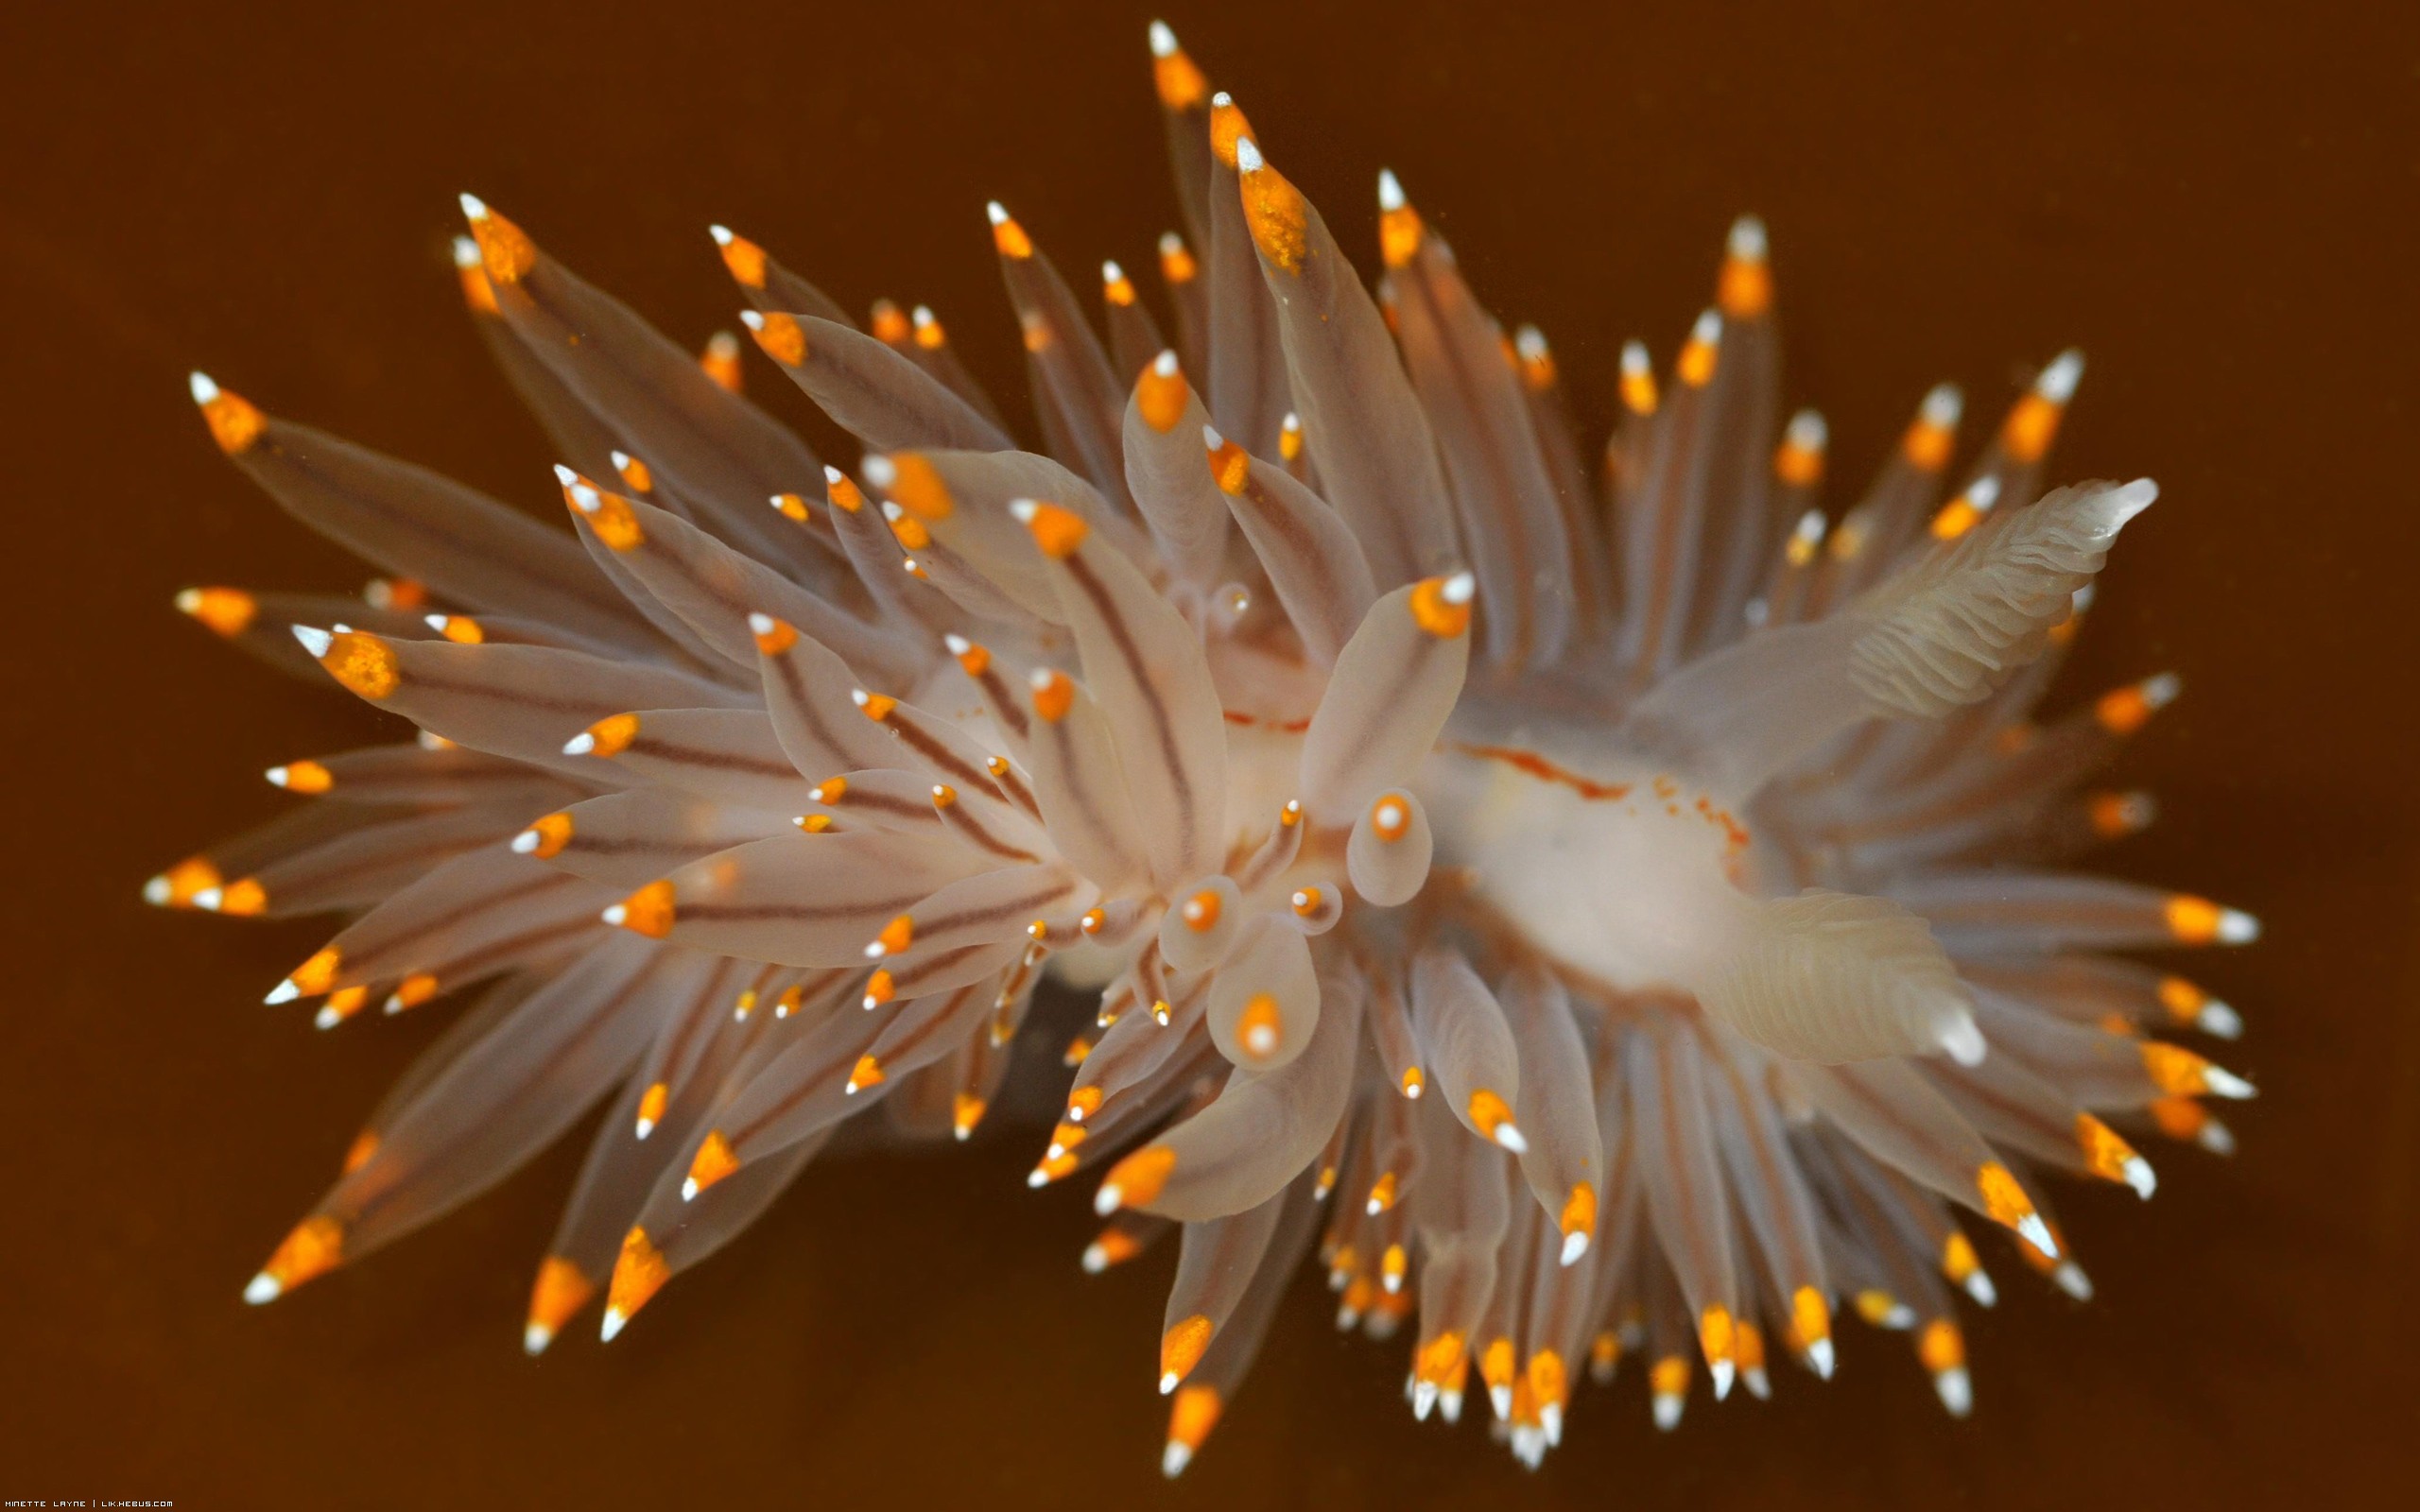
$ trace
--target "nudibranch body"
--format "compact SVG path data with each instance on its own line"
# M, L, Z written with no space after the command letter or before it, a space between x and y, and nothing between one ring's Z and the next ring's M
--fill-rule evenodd
M1105 265L1099 328L1019 221L993 204L990 231L1027 349L1042 448L1024 451L928 308L878 302L864 325L747 237L713 229L758 350L865 449L843 472L747 399L736 342L677 347L468 196L460 280L478 330L560 450L565 532L433 473L274 417L197 373L192 392L218 446L286 509L389 573L360 597L192 589L179 606L219 634L416 724L417 739L286 763L268 777L308 803L152 880L153 902L233 914L351 916L268 999L315 1001L321 1026L481 988L368 1122L328 1192L247 1289L264 1302L442 1213L611 1103L533 1289L524 1342L534 1354L592 1303L611 1339L667 1280L733 1238L853 1119L907 1138L970 1138L1011 1075L1068 1082L1032 1184L1098 1172L1096 1271L1174 1236L1178 1254L1154 1376L1173 1400L1165 1468L1182 1470L1245 1375L1287 1280L1316 1252L1349 1328L1405 1339L1412 1410L1457 1419L1475 1374L1499 1435L1532 1466L1561 1436L1571 1389L1643 1351L1654 1422L1674 1427L1697 1381L1767 1394L1778 1354L1829 1376L1837 1311L1908 1335L1953 1413L1972 1401L1953 1293L1990 1305L1989 1235L2078 1297L2089 1289L2047 1206L2055 1174L2153 1188L2143 1133L2228 1144L2199 1099L2252 1089L2168 1035L2239 1028L2226 1004L2120 951L2249 940L2253 919L2201 899L2066 870L2077 850L2147 823L2149 799L2080 784L2178 688L2163 675L2045 719L2034 713L2119 530L2155 497L2150 482L2041 489L2041 465L2083 369L2073 352L2048 364L1962 474L1952 474L1961 396L1933 390L1868 490L1835 520L1820 505L1827 431L1811 410L1785 418L1765 229L1733 227L1716 292L1666 373L1624 349L1620 421L1598 468L1583 460L1545 338L1496 325L1392 174L1379 179L1381 278L1373 293L1228 97L1155 25L1152 52L1186 230L1160 242L1170 341L1121 266ZM1046 976L1100 992L1082 1033L1036 1056L1032 996Z

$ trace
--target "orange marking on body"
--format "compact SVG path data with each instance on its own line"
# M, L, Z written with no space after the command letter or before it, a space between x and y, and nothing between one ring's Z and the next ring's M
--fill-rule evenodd
M440 981L434 974L426 972L415 972L404 978L392 994L389 1003L390 1010L398 1011L416 1006L435 996L439 990Z
M1214 1334L1214 1323L1205 1314L1196 1314L1182 1319L1164 1333L1160 1355L1161 1374L1164 1384L1181 1382L1198 1366Z
M1901 447L1903 455L1913 467L1927 473L1937 473L1945 466L1954 444L1954 432L1951 427L1921 418L1912 423L1903 437Z
M1037 501L1025 524L1036 543L1052 559L1064 559L1076 554L1088 535L1090 526L1080 514L1053 504Z
M332 945L318 951L285 978L299 995L309 996L327 992L333 985L340 968L341 953L337 947Z
M1409 603L1414 622L1426 632L1440 639L1450 639L1463 634L1468 628L1472 611L1467 580L1434 576L1421 580L1414 588ZM1461 596L1458 601L1449 596L1449 584L1457 584Z
M2196 1139L2209 1123L2209 1115L2203 1106L2186 1095L2170 1095L2152 1100L2146 1109L2163 1134L2174 1139L2188 1141Z
M2171 935L2180 942L2189 944L2206 944L2218 938L2223 911L2215 903L2196 896L2178 894L2168 898L2163 906L2164 920Z
M216 911L222 914L238 917L257 916L266 909L268 899L264 885L255 878L243 878L222 888Z
M1301 193L1272 166L1264 161L1257 169L1242 176L1241 198L1249 230L1257 248L1268 260L1288 272L1300 273L1308 252L1307 204Z
M2161 1091L2172 1096L2196 1096L2207 1091L2207 1070L2210 1064L2205 1058L2179 1046L2156 1040L2145 1040L2138 1049L2147 1074Z
M856 1063L846 1084L847 1090L853 1091L881 1084L887 1080L888 1076L877 1058L871 1054L861 1055Z
M1616 800L1626 798L1633 790L1633 784L1600 782L1571 772L1538 754L1515 747L1449 742L1447 747L1468 756L1502 763L1533 778L1573 788L1585 801Z
M1594 1235L1598 1217L1598 1199L1593 1186L1585 1181L1572 1186L1559 1219L1560 1231L1567 1236L1576 1233Z
M1172 1405L1168 1434L1169 1442L1181 1445L1188 1452L1198 1450L1216 1425L1222 1408L1221 1394L1214 1387L1203 1385L1185 1385L1178 1389Z
M700 368L717 387L730 393L741 393L744 384L741 352L736 337L727 331L717 331L711 335L699 355Z
M165 885L164 905L174 907L190 907L195 894L211 888L222 886L223 880L216 867L205 857L194 856L177 864L163 873L161 879Z
M1373 1186L1365 1200L1365 1211L1370 1214L1383 1213L1392 1209L1398 1197L1398 1177L1394 1172L1388 1171L1381 1174Z
M1471 1124L1484 1137L1494 1140L1499 1127L1512 1122L1512 1110L1502 1097L1492 1090L1480 1087L1470 1094L1468 1109Z
M1209 467L1213 476L1221 491L1232 496L1241 494L1250 480L1250 457L1235 441L1221 438L1219 445L1208 451Z
M221 389L200 406L203 418L216 445L229 456L240 455L254 444L265 428L266 419L259 409L232 391Z
M974 1093L961 1091L954 1094L952 1111L954 1132L960 1138L968 1136L983 1118L987 1105L985 1099Z
M2015 462L2029 464L2039 460L2048 451L2055 438L2064 406L2039 393L2029 391L2012 409L2004 422L2000 438L2001 446Z
M782 655L795 644L798 638L798 631L786 621L774 619L769 629L753 634L753 640L761 655L770 657Z
M634 1226L625 1236L609 1286L607 1308L627 1319L636 1314L669 1279L669 1266L663 1254L642 1228Z
M1984 1162L1977 1171L1977 1187L1987 1212L1996 1222L2012 1228L2037 1215L2036 1209L2007 1167L1996 1160Z
M1046 722L1055 723L1064 718L1073 706L1075 689L1071 679L1054 669L1039 669L1034 675L1030 687L1031 700L1036 713Z
M660 1123L667 1108L669 1089L666 1083L657 1080L645 1089L636 1114L635 1124L644 1131Z
M337 633L319 662L343 686L359 696L372 701L390 696L401 683L401 673L395 654L383 639L358 630Z
M1209 85L1201 71L1181 48L1153 59L1153 69L1155 91L1163 106L1170 112L1200 108L1209 96Z
M761 315L752 326L752 332L759 348L774 360L786 367L797 368L806 359L807 348L804 329L789 315L779 313Z
M1728 256L1720 270L1718 286L1718 304L1726 318L1743 319L1762 316L1771 307L1772 288L1770 266L1763 259Z
M1465 1365L1466 1355L1465 1338L1462 1332L1448 1330L1420 1346L1415 1356L1415 1379L1426 1383L1442 1385Z
M2208 994L2188 980L2172 974L2163 976L2156 987L2158 1000L2170 1018L2179 1023L2189 1024L2195 1022L2203 1008L2209 1001Z
M701 1193L737 1171L740 1163L728 1139L720 1129L715 1129L709 1133L697 1152L687 1174L688 1179L695 1182L698 1192Z
M2136 1158L2136 1152L2107 1125L2090 1113L2079 1111L2075 1120L2075 1136L2088 1169L2094 1175L2109 1181L2125 1181L2127 1162Z
M1166 435L1171 432L1186 412L1189 390L1183 373L1171 363L1167 365L1170 370L1163 373L1161 361L1146 366L1137 382L1135 401L1139 414L1155 432Z
M676 910L674 887L669 879L658 879L631 894L623 901L621 927L648 937L661 938L668 935L675 921Z
M1176 1152L1163 1144L1153 1144L1126 1156L1110 1170L1104 1185L1115 1189L1119 1204L1131 1208L1146 1206L1157 1197L1176 1165Z
M1160 262L1164 280L1172 286L1181 286L1193 281L1199 274L1198 263L1182 240L1172 232L1163 238L1160 249Z
M1773 464L1776 476L1785 485L1798 489L1812 489L1822 480L1824 455L1822 450L1786 440L1776 452ZM1792 565L1804 566L1812 550L1811 546L1802 546L1794 539L1789 545Z
M238 589L218 587L183 590L175 600L178 609L197 620L220 636L231 638L241 633L251 625L257 614L257 602L251 593Z
M516 284L534 268L538 254L534 244L519 227L489 208L482 207L484 212L470 220L471 230L479 249L485 272L493 284L503 285Z
M542 1263L533 1285L527 1314L527 1322L551 1336L595 1294L596 1284L570 1261L550 1254Z
M889 455L893 476L886 495L907 511L927 522L949 518L955 509L954 500L942 477L925 457L914 453L899 453Z
M1423 223L1416 210L1407 204L1392 209L1382 210L1379 222L1379 234L1383 264L1390 268L1401 267L1409 264L1417 253L1423 237Z
M594 742L589 753L599 757L612 757L625 750L640 731L640 720L636 713L626 713L610 716L588 727L585 732Z
M761 246L745 237L734 234L719 245L720 256L732 277L744 287L759 290L767 288L769 257Z
M336 1267L342 1260L344 1229L340 1220L324 1212L306 1218L285 1237L261 1270L278 1283L281 1294Z
M1237 168L1236 141L1241 138L1256 138L1243 112L1230 100L1213 100L1210 117L1210 140L1214 154L1219 163L1231 169Z

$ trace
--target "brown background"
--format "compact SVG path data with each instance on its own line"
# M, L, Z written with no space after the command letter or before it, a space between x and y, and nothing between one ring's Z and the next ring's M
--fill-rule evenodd
M515 1344L528 1277L577 1162L576 1141L440 1227L261 1312L236 1296L439 1012L324 1036L256 1001L318 932L158 915L135 902L145 875L281 802L256 772L371 732L364 712L234 658L167 607L186 581L350 588L363 573L289 525L213 453L182 393L197 364L266 404L550 510L545 450L484 364L444 264L456 190L472 187L685 341L733 318L703 225L726 218L848 301L929 299L999 390L1021 391L978 208L996 194L1071 270L1111 254L1141 272L1172 213L1135 6L1040 1L980 7L410 6L408 23L238 5L14 7L0 26L0 344L9 838L0 1040L0 1496L173 1496L182 1505L910 1504L1560 1504L2146 1506L2400 1499L2413 1483L2420 1092L2412 662L2420 517L2412 481L2416 34L2409 7L2025 5L1754 14L1709 5L1183 4L1168 18L1356 249L1372 247L1371 172L1391 162L1507 317L1540 320L1598 418L1621 335L1668 351L1705 295L1724 224L1753 207L1772 225L1796 397L1825 406L1843 475L1861 478L1927 382L1954 377L1994 413L2025 366L2075 340L2094 358L2060 472L2157 475L2165 495L2118 553L2069 695L2174 666L2189 694L2125 759L2167 817L2107 864L2256 908L2270 937L2204 970L2254 1025L2235 1062L2263 1084L2232 1165L2169 1149L2155 1203L2099 1190L2066 1199L2101 1300L2073 1309L2003 1263L2003 1307L1971 1321L1979 1410L1945 1422L1900 1342L1851 1329L1843 1377L1649 1432L1637 1377L1578 1402L1571 1444L1533 1478L1464 1432L1416 1431L1400 1405L1401 1351L1339 1341L1307 1282L1195 1471L1164 1492L1151 1366L1166 1260L1096 1281L1079 1276L1082 1192L1025 1193L1023 1139L952 1159L862 1160L814 1170L752 1237L671 1288L613 1349L579 1335L531 1365Z

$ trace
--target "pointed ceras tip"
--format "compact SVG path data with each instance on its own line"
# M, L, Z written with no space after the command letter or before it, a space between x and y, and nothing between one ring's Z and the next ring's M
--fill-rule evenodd
M2080 382L2084 367L2084 358L2080 350L2070 348L2058 354L2038 375L2033 387L2036 393L2055 404L2065 404L2071 399Z
M1154 19L1149 25L1149 38L1150 49L1154 57L1166 58L1173 55L1178 49L1178 42L1171 28L1162 21Z
M244 1289L243 1298L249 1305L262 1305L276 1299L282 1294L283 1288L279 1280L266 1270L253 1276Z
M490 212L485 203L476 197L466 192L458 195L458 201L466 219L475 222L486 218Z
M1406 207L1408 201L1399 180L1390 168L1382 168L1379 172L1377 183L1378 203L1381 210L1388 212L1397 211Z
M221 391L218 386L205 373L197 369L188 374L189 392L192 400L197 405L206 405L218 398Z
M623 1329L629 1318L618 1309L609 1307L605 1312L601 1321L599 1333L600 1341L609 1342L614 1339Z
M1239 173L1248 175L1261 170L1265 164L1262 154L1251 137L1238 135L1236 140L1236 167Z
M1744 262L1761 262L1767 257L1769 249L1766 227L1759 216L1744 214L1735 221L1729 230L1726 240L1726 249L1729 255Z
M533 1320L526 1323L523 1343L526 1354L534 1357L544 1353L552 1342L553 1331L544 1324Z

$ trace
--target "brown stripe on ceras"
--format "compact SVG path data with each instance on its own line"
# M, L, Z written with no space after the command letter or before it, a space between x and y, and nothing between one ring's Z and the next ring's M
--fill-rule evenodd
M853 785L841 795L838 803L826 804L827 808L856 809L886 814L907 818L939 821L940 816L931 806L879 793L868 793Z
M285 882L285 891L301 891L305 885L322 887L366 873L419 860L437 862L483 847L514 831L510 821L500 821L494 833L477 837L453 836L441 843L392 850L355 858L343 865L302 872ZM337 837L341 841L369 832L365 829L348 832ZM271 863L257 869L255 876L280 863Z
M424 920L397 936L364 948L358 947L343 964L346 971L366 981L375 974L363 970L367 964L376 962L476 913L504 906L579 880L567 873L552 870L498 893L480 894L430 919Z
M1094 796L1083 784L1068 783L1069 792L1084 823L1106 843L1107 849L1122 856L1126 854L1126 847L1096 804ZM1072 745L1065 727L1065 719L1046 722L1036 738L1054 742L1058 745L1063 768L1072 773L1076 768L1071 758Z
M1853 1077L1841 1076L1835 1083L1883 1122L1893 1126L1911 1144L1926 1145L1933 1143L1913 1125L1897 1115L1891 1102L1873 1094ZM1844 1198L1858 1208L1877 1234L1889 1234L1900 1231L1889 1213L1879 1211L1871 1194L1853 1173L1843 1170L1839 1173ZM1873 1246L1887 1267L1904 1268L1900 1246L1878 1243ZM1913 1288L1904 1288L1910 1297L1918 1294Z
M960 802L953 802L944 806L937 805L937 811L945 824L989 853L1007 859L1028 862L1039 862L1040 857L996 837Z
M856 1014L839 1019L838 1022L859 1024L858 1032L840 1035L828 1058L817 1061L799 1078L792 1090L747 1124L728 1132L727 1138L735 1152L744 1160L747 1144L800 1104L837 1082L844 1070L853 1067L888 1023L888 1018L872 1014Z
M785 778L804 782L792 765L786 760L775 762L719 752L648 736L642 721L641 731L624 749L669 762L717 770L777 778Z
M1319 597L1340 602L1343 596L1342 587L1329 568L1325 555L1317 551L1315 540L1289 512L1275 504L1256 475L1248 470L1241 496L1253 506L1261 521L1293 550L1296 557L1310 565L1319 582Z
M894 1057L912 1050L928 1040L943 1026L973 993L989 985L994 979L986 977L956 990L942 1007L930 1015L911 1032L890 1047L890 1055Z
M707 855L726 847L712 841L683 840L632 837L602 838L583 835L576 830L562 851L605 856L638 856L669 855L688 857Z
M1702 1275L1713 1271L1714 1233L1708 1226L1714 1194L1693 1192L1689 1180L1689 1162L1679 1158L1683 1143L1673 1089L1668 1035L1653 1033L1651 1037L1654 1049L1667 1160L1676 1177L1685 1207L1689 1210L1685 1241L1695 1253ZM1724 1298L1704 1298L1705 1302L1728 1301Z
M952 929L996 923L1010 926L1008 935L979 942L987 946L1018 934L1035 911L1061 901L1076 890L1074 881L1063 878L1037 884L1037 888L1028 895L978 908L963 908L952 913L914 920L917 934L932 936Z
M1120 658L1126 662L1132 679L1145 701L1158 744L1160 756L1177 798L1177 821L1181 854L1190 859L1196 854L1197 824L1190 777L1181 755L1164 698L1150 675L1130 628L1115 606L1105 587L1079 552L1064 558L1062 563L1089 599L1107 628Z
M299 452L283 444L278 435L282 423L271 416L257 446L265 442L274 455L319 484L322 489L391 525L398 526L461 555L479 558L492 567L511 571L512 562L486 555L448 531L435 526L424 515L391 508L373 498L336 485L328 474ZM614 621L629 623L629 604L599 592L585 582L560 583L548 578L519 572L514 575L545 594L572 598L600 611Z
M813 737L832 751L845 755L848 747L824 721L809 696L800 671L789 655L786 653L763 659L774 669L798 713L806 723Z
M921 713L897 703L878 723L928 765L962 786L1005 797L989 772L970 766L925 726Z
M681 900L677 902L677 921L698 921L735 923L779 920L807 921L847 918L861 914L900 912L931 894L929 888L909 892L855 899L846 903L825 904L784 903L730 904Z
M654 1079L669 1087L675 1075L686 1069L691 1044L700 1028L720 1023L719 1015L702 1010L726 991L735 962L729 957L718 962L706 982L672 1020L673 1033L662 1057L654 1062Z
M441 963L443 970L434 973L444 979L469 980L510 963L531 950L601 927L594 917L582 917L537 927L503 940L493 942L470 954Z
M434 678L398 666L399 689L413 689L451 694L465 697L508 702L522 709L562 713L585 726L626 710L625 706L596 701L549 697L527 692L510 691L491 685ZM505 760L536 762L542 758L506 756ZM378 700L382 707L392 699ZM592 768L581 780L594 775ZM724 703L709 707L733 707Z
M1446 332L1446 322L1423 259L1434 256L1432 238L1425 236L1410 266L1419 276L1395 282L1399 292L1408 286L1423 302L1440 337L1438 344L1447 373L1468 415L1485 417L1478 388L1454 341ZM1512 663L1526 665L1534 638L1530 549L1519 508L1509 507L1494 510L1512 556L1515 625ZM1497 486L1497 498L1510 507L1515 498L1511 470L1492 428L1482 421L1474 427L1484 465Z
M1938 1068L1939 1074L1956 1084L1962 1093L1977 1102L1997 1110L2056 1145L2075 1149L2077 1143L2071 1127L2048 1122L2031 1109L2021 1105L1958 1070L1945 1066Z
M1766 1127L1751 1112L1752 1091L1730 1057L1718 1054L1721 1071L1731 1086L1749 1150L1768 1190L1771 1204L1778 1213L1784 1205L1771 1199L1771 1194L1789 1190L1781 1169L1781 1157L1768 1143ZM1816 1274L1814 1260L1800 1249L1799 1237L1793 1225L1775 1223L1779 1242L1789 1253L1787 1262L1790 1276L1802 1279ZM1615 1194L1615 1189L1609 1181L1605 1193L1609 1200ZM1600 1206L1600 1211L1610 1212L1610 1209Z
M1709 464L1704 449L1692 447L1697 428L1703 423L1703 390L1681 384L1673 402L1658 412L1652 451L1654 472L1641 493L1645 497L1651 485L1658 506L1651 545L1649 596L1643 608L1640 644L1634 662L1639 678L1652 677L1666 639L1665 630L1676 593L1681 590L1676 560L1683 541L1687 477L1675 478L1676 459L1688 451L1692 472Z
M552 1070L579 1052L637 992L646 988L667 957L665 952L654 952L646 963L601 1005L596 1006L589 1022L577 1035L558 1045L553 1053L534 1064L517 1083L519 1090L509 1101L518 1104ZM446 1138L420 1155L415 1168L426 1169L442 1160L457 1146L488 1132L484 1124L463 1123ZM356 1224L380 1202L398 1189L395 1183L372 1189L353 1207L352 1221Z
M972 675L984 695L994 714L1021 744L1029 738L1029 724L1028 717L998 673L995 665L987 662L982 672Z

